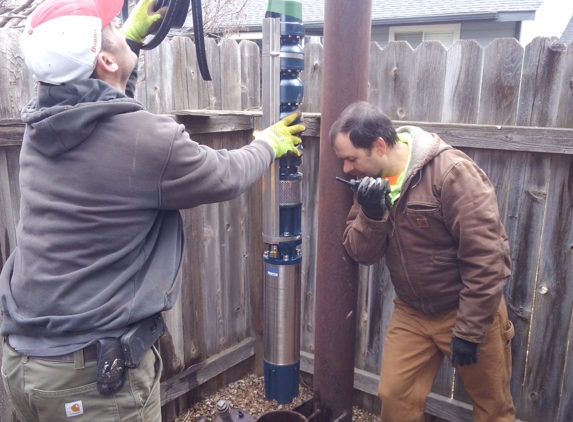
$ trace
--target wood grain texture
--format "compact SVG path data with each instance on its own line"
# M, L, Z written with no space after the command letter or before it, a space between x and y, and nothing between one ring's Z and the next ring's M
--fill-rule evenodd
M566 49L563 43L555 37L546 38L538 37L526 46L523 64L523 72L516 124L522 126L531 126L554 127L557 122L558 111L561 82Z
M411 81L414 85L406 87L410 98L410 108L409 119L428 122L438 122L442 121L442 113L444 105L444 91L446 79L447 52L442 43L437 41L429 41L423 43L417 47L414 53L415 66L406 70L412 72L412 76Z
M566 377L566 359L569 347L569 334L573 313L573 275L570 270L573 266L573 257L571 246L573 242L573 219L571 211L573 203L573 158L561 156L546 157L547 183L543 192L546 206L541 216L541 235L538 260L536 264L535 283L531 305L532 315L530 322L529 344L524 374L521 397L524 407L519 410L533 420L566 421L557 417L559 409L567 406L564 401L559 407L554 398L559 397L563 385L570 382ZM535 195L542 196L542 191L530 192Z
M0 119L5 118L19 117L20 111L35 95L35 84L31 73L26 67L22 50L19 43L20 30L4 28L0 30Z
M176 56L173 46L173 41L166 40L166 42L162 42L157 48L144 52L145 77L146 81L145 90L146 106L149 111L157 114L174 109L174 94L172 81L174 80L174 60Z
M560 93L559 104L557 108L557 112L556 127L573 128L573 47L573 42L567 47L567 51L563 59L563 73L560 85Z
M494 40L485 50L480 99L478 123L506 125L515 125L518 103L518 99L524 51L523 47L513 38Z
M240 65L241 85L241 110L255 110L260 108L261 104L261 93L260 52L256 43L244 39L239 45L241 67Z
M322 44L316 43L307 43L304 48L305 59L304 64L304 70L300 75L304 88L304 97L303 102L300 107L301 111L306 112L319 112L321 108L321 98L322 72L323 48Z
M232 39L223 39L220 44L220 60L221 66L220 70L221 84L221 92L226 94L221 97L221 109L226 110L237 110L242 108L241 77L241 56L239 47L236 41Z
M391 42L381 50L377 45L371 47L370 58L369 102L377 106L389 117L393 120L416 120L411 103L411 94L415 87L416 80L414 79L413 68L415 64L414 51L406 41Z
M442 117L441 122L470 123L476 123L478 112L481 73L483 60L483 51L480 45L474 40L459 40L447 52L447 58L444 88Z

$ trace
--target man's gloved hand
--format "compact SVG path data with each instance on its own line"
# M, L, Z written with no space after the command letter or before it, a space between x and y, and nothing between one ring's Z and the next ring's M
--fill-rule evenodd
M305 125L300 123L295 125L291 124L301 117L301 111L295 111L282 119L275 124L261 131L255 131L254 133L255 139L267 142L272 148L275 154L275 159L281 157L289 151L300 157L300 152L296 147L301 141L300 137L296 136L295 135L300 133L306 129Z
M160 24L167 10L167 6L162 7L158 11L154 11L156 0L141 0L133 9L127 20L122 24L121 30L126 38L139 43L143 43L143 39L149 34L154 32Z
M385 202L385 198L389 191L388 180L379 178L365 177L360 183L357 190L357 201L362 207L364 213L368 218L379 220L383 217L386 207Z
M478 361L479 351L479 343L470 342L454 336L451 343L451 361L454 366L462 366L469 365Z

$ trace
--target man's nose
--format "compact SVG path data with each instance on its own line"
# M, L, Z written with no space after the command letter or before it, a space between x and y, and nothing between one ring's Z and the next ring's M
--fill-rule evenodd
M350 162L344 161L343 170L345 174L348 174L355 170L353 166Z

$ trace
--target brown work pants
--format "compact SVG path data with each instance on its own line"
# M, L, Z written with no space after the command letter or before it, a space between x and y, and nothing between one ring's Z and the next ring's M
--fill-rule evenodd
M386 333L378 395L382 403L382 422L419 422L423 420L426 398L430 391L435 377L442 363L444 356L450 358L450 346L457 310L432 318L410 307L398 298L394 301L396 306ZM488 331L484 342L480 344L478 362L471 365L456 368L473 403L473 416L475 422L503 422L515 420L513 401L510 393L511 361L510 341L514 334L513 326L508 319L505 301L502 299L494 320Z

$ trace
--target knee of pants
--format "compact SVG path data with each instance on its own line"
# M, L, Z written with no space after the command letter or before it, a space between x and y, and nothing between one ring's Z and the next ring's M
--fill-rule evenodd
M408 388L408 386L402 383L384 382L381 380L378 386L378 396L382 402L390 400L404 399L402 398L406 397L411 396L410 392L411 388Z

